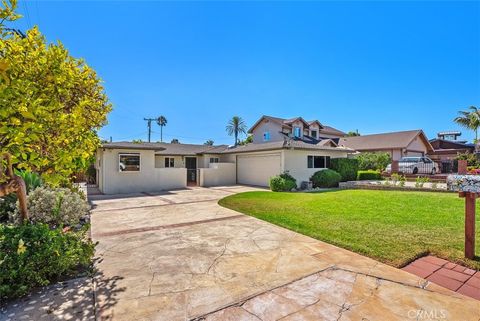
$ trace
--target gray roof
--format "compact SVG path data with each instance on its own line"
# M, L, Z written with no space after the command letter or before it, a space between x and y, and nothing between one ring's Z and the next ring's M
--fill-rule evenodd
M414 138L419 137L423 140L428 150L433 150L428 140L422 130L411 130L409 131L405 131L385 133L350 137L345 137L340 139L338 145L348 147L358 151L399 149L400 148L405 148L412 142Z
M100 146L103 148L110 149L126 149L147 150L151 150L160 151L166 149L162 146L158 144L160 143L152 143L144 142L140 143L128 142L121 141L123 142L112 142L104 143Z
M323 132L325 134L329 134L341 136L346 136L346 133L342 131L332 127L331 126L323 125L323 128L320 129L320 136Z
M144 142L140 143L126 142L111 142L102 144L102 148L117 149L126 149L149 150L153 150L159 155L190 155L192 156L200 154L211 153L218 153L224 150L229 146L225 145L220 145L214 146L208 145L186 144L155 143L150 143Z
M291 149L314 150L337 150L354 151L350 149L345 147L335 147L326 145L324 141L321 141L315 144L309 143L304 142L306 141L290 139L292 140L276 141L277 142L260 143L255 144L251 143L246 145L229 148L220 153L226 154L250 152L265 151L283 149Z

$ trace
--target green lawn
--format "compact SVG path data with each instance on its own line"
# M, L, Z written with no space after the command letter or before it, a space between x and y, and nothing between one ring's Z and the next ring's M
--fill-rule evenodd
M418 257L428 253L475 268L480 269L480 213L477 209L476 260L468 260L463 257L464 235L464 199L459 198L457 194L418 192L361 190L342 190L320 193L293 193L249 192L229 196L219 201L220 205L258 218L289 229L379 260L394 266L401 267Z

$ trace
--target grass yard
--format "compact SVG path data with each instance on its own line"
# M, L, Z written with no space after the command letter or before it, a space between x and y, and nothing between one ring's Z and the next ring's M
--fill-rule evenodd
M457 194L420 192L364 190L340 190L320 193L293 193L249 192L229 196L219 201L220 205L255 217L306 235L373 258L396 267L401 267L418 257L428 253L480 270L480 213L477 208L476 260L471 260L463 258L464 234L464 199L459 198Z

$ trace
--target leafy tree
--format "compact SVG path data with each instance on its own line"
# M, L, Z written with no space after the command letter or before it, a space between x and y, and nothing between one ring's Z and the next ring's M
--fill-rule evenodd
M366 152L355 156L358 161L358 170L374 170L383 171L391 161L390 153L380 152Z
M254 136L251 135L247 136L247 138L243 140L238 143L240 145L245 145L253 142L253 137Z
M143 140L141 139L134 139L133 138L132 143L139 143L137 144L143 143Z
M2 27L0 46L0 61L2 66L7 66L4 77L0 79L0 141L1 151L10 153L15 168L39 172L46 181L55 184L61 183L78 171L85 168L99 145L98 131L107 121L106 117L111 107L100 80L94 71L81 59L73 58L61 43L49 44L36 27L28 31L24 38ZM6 8L1 10L0 17L4 17Z
M231 136L234 135L235 139L235 146L237 146L239 141L238 140L238 135L244 133L242 134L246 134L247 128L245 123L241 117L237 116L233 116L229 121L226 127L227 134Z
M473 130L475 133L475 144L478 140L478 130L480 127L480 111L477 107L473 106L470 106L468 111L459 111L459 116L457 116L454 120L454 122L463 127L467 129Z
M170 143L173 144L180 144L180 141L178 139L174 138L175 139L172 139Z
M157 124L160 126L161 130L161 140L159 141L163 142L163 127L167 125L167 121L166 117L162 116L159 116L157 120Z
M361 136L361 135L358 130L358 129L354 131L349 131L346 136L349 137Z
M214 145L214 141L210 139L208 140L204 143L204 145L213 146Z

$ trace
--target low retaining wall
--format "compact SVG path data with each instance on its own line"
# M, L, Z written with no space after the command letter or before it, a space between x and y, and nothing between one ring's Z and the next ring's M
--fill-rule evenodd
M384 190L407 191L433 192L451 193L451 191L444 188L436 188L436 189L429 187L400 186L396 185L397 186L391 185L385 185L378 182L385 182L383 181L350 181L346 182L342 182L338 185L340 189L354 189L377 190ZM431 184L430 182L426 184Z

